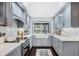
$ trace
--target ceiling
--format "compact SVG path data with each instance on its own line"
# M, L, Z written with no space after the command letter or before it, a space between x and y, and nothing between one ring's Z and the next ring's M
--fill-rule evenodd
M62 6L68 2L27 2L23 4L26 6L24 7L26 7L28 12L31 17L40 17L38 18L45 17L53 17L57 12L58 10L59 12L59 8L60 10Z

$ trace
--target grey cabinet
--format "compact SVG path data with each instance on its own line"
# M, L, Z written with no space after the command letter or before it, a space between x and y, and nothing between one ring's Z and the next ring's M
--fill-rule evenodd
M51 39L42 39L42 46L47 46L47 47L51 46Z
M74 27L79 27L79 2L75 2L71 3L71 25Z
M79 56L79 41L64 41L64 38L62 39L55 36L54 37L53 35L52 40L53 45L52 46L55 50L59 56ZM66 37L66 39L67 39L67 38Z
M70 2L72 3L68 3L63 7L61 9L54 17L54 27L58 28L65 27L79 27L79 15L78 17L79 13L79 3L77 2Z
M24 16L23 12L23 9L16 3L12 3L12 13L23 19L23 14Z
M34 39L32 40L33 42L33 46L41 46L41 39Z
M5 10L6 12L5 8L7 8L5 6L6 4L2 2L0 2L0 25L7 25L5 24L6 18L6 17L5 13L6 15Z
M53 48L57 51L57 41L55 37L52 38L53 42L52 40L53 44Z
M52 39L52 44L53 42L52 47L54 48L58 55L62 55L62 41L59 39L53 36Z
M54 22L56 23L54 23L57 28L63 27L63 21L64 23L63 18L63 14L61 13L56 16Z
M37 38L39 39L34 39L33 42L33 46L38 46L43 47L47 47L51 46L51 40L49 39L41 38Z
M12 12L11 3L9 2L0 2L0 26L7 26L11 27L12 25Z
M41 47L47 47L51 46L51 39L49 38L34 38L33 36L32 41L32 46Z
M11 3L12 5L12 18L15 23L15 24L12 22L14 25L12 26L15 26L19 28L23 28L22 27L26 29L27 29L27 22L26 24L27 18L27 13L26 9L22 3L20 2L13 2Z
M63 11L63 18L64 22L62 23L64 23L63 27L70 27L71 25L71 5L69 5L71 4L67 5L65 9Z
M16 18L24 22L25 22L24 16L25 17L24 13L26 13L23 7L22 8L22 4L18 2L19 3L12 3L12 14L16 16Z

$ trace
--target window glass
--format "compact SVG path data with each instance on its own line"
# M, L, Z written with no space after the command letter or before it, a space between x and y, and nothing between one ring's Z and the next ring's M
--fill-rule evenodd
M49 23L34 23L34 33L37 34L44 34L49 33Z

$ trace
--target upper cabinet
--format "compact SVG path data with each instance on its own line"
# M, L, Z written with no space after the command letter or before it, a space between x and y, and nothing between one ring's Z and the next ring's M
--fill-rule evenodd
M54 18L54 23L55 27L59 28L60 26L62 29L63 25L63 15L64 14L60 13Z
M12 3L12 13L19 17L19 18L23 19L24 15L24 10L16 3Z
M71 25L74 27L79 27L79 2L72 2L71 5L71 20L72 18Z
M28 24L26 23L27 21L27 16L30 16L28 15L27 15L27 11L24 5L20 2L0 2L0 26L4 26L15 27L24 27L24 25Z
M71 25L71 5L69 4L67 5L66 5L63 11L63 19L64 23L63 21L63 27L70 27Z
M15 22L16 20L16 24L18 28L26 27L25 24L26 26L27 18L27 11L24 5L20 2L13 2L12 5L12 18Z
M54 17L54 27L56 28L69 27L79 27L79 3L77 2L70 2L72 3L67 3Z
M0 26L6 25L5 22L5 16L6 18L5 13L5 3L1 2L0 3Z

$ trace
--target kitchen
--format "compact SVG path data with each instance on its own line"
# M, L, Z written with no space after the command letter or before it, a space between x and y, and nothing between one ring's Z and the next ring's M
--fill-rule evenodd
M79 37L79 20L78 22L79 16L78 18L79 12L79 3L77 2L0 2L0 56L79 56Z

